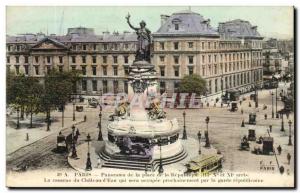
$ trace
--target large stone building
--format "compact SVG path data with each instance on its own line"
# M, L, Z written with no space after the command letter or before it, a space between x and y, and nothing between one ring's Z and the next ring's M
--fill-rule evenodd
M162 25L153 35L153 47L152 62L156 67L158 74L161 92L166 92L170 94L177 91L181 78L192 73L198 74L207 79L208 95L218 94L227 89L235 88L246 91L262 81L262 38L257 31L257 27L251 25L248 21L236 20L220 23L217 30L210 26L210 20L203 18L200 14L189 11L175 13L170 16L161 15ZM91 95L98 95L108 92L127 92L127 82L128 66L134 61L137 41L135 34L127 32L121 34L105 32L101 35L95 35L93 29L81 27L77 28L69 28L68 33L63 36L54 35L46 36L42 34L27 34L16 36L7 36L7 68L17 74L23 73L27 75L42 77L53 67L59 70L73 70L77 69L82 71L83 79L77 87L79 93Z

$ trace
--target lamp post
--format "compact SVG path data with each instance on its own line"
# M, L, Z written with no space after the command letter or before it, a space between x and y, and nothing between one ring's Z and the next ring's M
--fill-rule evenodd
M20 125L20 123L19 118L20 120L19 115L20 111L18 107L17 110L17 122L16 129L19 129Z
M277 99L278 101L277 97L278 99L277 92L278 84L277 82L276 92L275 90L276 94L275 97L276 95L275 103L276 101L276 111L275 109L276 113L276 117L278 120L279 116L277 108Z
M289 125L289 140L288 145L291 146L292 145L291 134L291 128L292 122L290 119L288 123Z
M205 120L206 122L207 129L205 134L206 140L206 142L205 147L210 147L209 136L208 127L209 121L210 119L208 115Z
M73 121L77 120L75 118L75 99L74 97L73 104Z
M273 98L274 94L272 90L271 94L272 98L272 118L274 118L274 104L273 100L274 96Z
M158 169L160 175L161 174L164 172L162 161L162 152L161 145L162 147L162 142L161 137L158 141L158 143L160 150L160 157L159 170Z
M284 118L283 113L281 113L281 120L282 118L281 125L281 130L280 131L284 132L285 131L284 128L284 123L283 116Z
M197 136L198 134L199 146L199 151L198 152L200 156L201 152L201 133L200 129L198 133Z
M185 122L185 118L186 114L184 110L183 115L183 134L182 139L185 140L187 139L186 127Z
M73 124L72 129L72 152L71 157L75 159L76 157L77 159L77 153L76 149L74 135L75 137L75 127Z
M98 137L98 141L103 141L102 130L102 120L101 122L102 118L102 113L100 110L99 116L99 120L98 124L99 130Z
M92 163L91 165L90 152L89 143L91 140L91 138L88 132L87 139L88 140L86 140L88 144L88 151L87 156L86 167L86 171L88 171L92 170L92 165L91 167Z

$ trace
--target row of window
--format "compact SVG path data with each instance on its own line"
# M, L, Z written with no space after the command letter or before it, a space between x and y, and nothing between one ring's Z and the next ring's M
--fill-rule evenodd
M231 61L246 59L249 60L250 58L250 54L248 53L243 53L235 54L237 53L234 53L230 54L219 54L220 62L226 61L224 62ZM207 60L209 64L210 63L214 62L215 63L217 62L218 56L219 55L216 54L212 55L202 55L201 60L202 64L203 63L207 62L205 61ZM178 55L173 55L174 64L178 64L179 62L180 56ZM190 55L192 56L187 56L189 65L194 63L194 56ZM165 55L161 55L159 56L161 64L162 63L166 62L165 61L166 56ZM256 52L258 53L254 53L254 54L255 57L252 58L256 59L261 57L261 52ZM225 60L223 60L223 55L224 57Z
M53 57L49 56L46 56L45 59L46 63L52 63ZM128 64L129 60L129 56L128 55L124 55L126 56L123 56L123 62L126 64ZM113 63L117 64L120 59L120 57L118 56L112 56L113 58ZM39 61L44 58L42 58L38 56L33 56L35 63L39 63ZM81 56L81 61L82 63L86 63L87 61L87 56ZM107 62L108 56L102 56L102 61L105 65ZM71 56L72 63L76 63L78 58L75 56ZM29 56L24 56L24 62L25 64L29 63ZM92 63L97 63L97 56L93 55L92 58ZM17 64L20 63L20 56L13 56L15 57L15 61ZM63 56L58 56L58 61L61 65L63 62ZM12 56L7 56L7 63L9 64L11 61L11 57L14 57Z
M136 46L136 44L134 43L104 43L100 44L82 44L72 45L71 49L75 51L83 51L94 50L92 51L101 50L115 50L113 51L122 50L134 50Z
M100 90L104 93L108 93L108 82L107 80L103 80L102 83L102 90ZM92 91L95 92L99 91L98 86L98 82L97 80L93 80L91 81L92 85L91 83L92 89ZM119 91L119 81L115 80L113 82L113 91L114 93L118 93ZM83 91L87 91L87 80L82 80L81 83L81 90ZM124 92L127 93L128 93L128 82L126 81L124 81Z
M245 47L249 48L248 44L245 45L240 42L231 43L225 42L220 43L216 41L211 41L213 42L208 41L204 41L200 43L200 49L203 50L207 50L226 49L240 49ZM172 48L170 48L168 49L178 50L181 48L182 50L182 46L186 47L190 49L194 48L196 43L196 42L189 41L179 42L175 41L177 42L171 42L171 44L173 44ZM159 50L165 50L166 48L166 42L159 42ZM262 44L261 42L257 42L254 44L256 48L259 44L260 45L259 47L260 49Z

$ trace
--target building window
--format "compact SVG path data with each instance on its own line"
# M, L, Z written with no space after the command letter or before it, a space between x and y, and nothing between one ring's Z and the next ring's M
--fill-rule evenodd
M179 30L179 24L175 24L175 30Z
M92 89L93 91L97 91L97 80L92 80Z
M124 56L124 63L127 64L128 64L128 56Z
M175 93L178 92L179 88L180 82L174 82L174 91Z
M82 63L86 63L86 56L82 56Z
M178 42L174 42L174 49L177 50L178 50L179 44Z
M63 62L63 57L61 56L59 56L59 63L62 64Z
M114 50L118 50L118 44L114 44Z
M175 77L179 77L179 68L180 67L176 66L174 68L174 75Z
M217 65L215 63L214 68L214 74L217 74Z
M164 93L165 92L165 88L166 88L165 82L161 81L160 84L160 94Z
M108 91L108 85L107 80L103 80L102 83L103 89L103 93L107 93Z
M189 75L192 75L193 73L193 68L194 70L193 66L190 66L188 67Z
M25 74L28 75L29 71L28 68L29 70L28 65L24 65L25 70Z
M86 66L82 66L82 75L86 75Z
M25 63L28 63L28 56L25 56Z
M47 63L50 63L51 61L51 57L49 56L47 56Z
M92 66L92 74L95 76L97 72L96 67L97 66Z
M74 71L76 70L76 66L71 66L73 72Z
M76 57L74 56L72 56L72 63L76 63Z
M19 56L16 56L16 63L19 63Z
M202 63L205 63L205 57L206 56L202 55Z
M113 60L116 65L118 62L117 58L118 60L117 56L113 56Z
M211 63L211 55L208 55L208 62Z
M177 64L179 63L179 56L174 56L174 63Z
M93 50L97 50L97 45L95 44L93 44Z
M218 79L215 79L215 92L218 92Z
M119 84L118 86L118 81L114 80L116 81L113 81L113 90L114 94L118 93L118 88Z
M50 73L51 69L51 66L47 66L47 73Z
M9 45L8 44L7 48L10 53L11 50L11 46Z
M63 66L59 66L59 72L63 72Z
M92 62L95 63L97 62L97 57L96 56L92 56Z
M208 42L208 49L211 49L211 42Z
M217 62L217 55L214 55L214 62Z
M164 42L160 42L160 49L163 50L165 49L164 44Z
M194 56L188 56L189 64L193 64L194 62Z
M124 44L124 48L127 50L129 47L129 45L128 44Z
M205 66L202 66L202 76L205 76Z
M107 44L103 44L103 49L106 50L108 49L108 45Z
M86 91L87 89L87 81L86 80L82 80L82 91Z
M116 66L114 66L113 69L114 76L118 76L118 67Z
M10 58L11 57L7 56L7 63L10 63Z
M164 62L165 60L165 56L160 56L160 62Z
M128 66L124 66L124 72L127 77L129 74L129 67Z
M83 50L86 50L87 47L84 43L83 48Z
M35 56L35 62L38 63L39 61L39 57L37 56Z
M217 49L217 44L218 43L214 42L214 49Z
M202 42L201 45L203 51L205 48L205 42Z
M193 42L188 42L188 44L189 48L193 48Z
M34 66L35 70L35 74L38 75L39 75L39 66Z
M160 66L160 76L165 76L165 67L164 66Z
M106 76L107 76L107 67L105 66L101 67L103 68L103 75Z
M128 93L128 81L124 81L124 92L127 93Z
M103 63L106 64L107 62L107 56L103 56Z
M17 76L19 73L19 65L16 65L15 68Z

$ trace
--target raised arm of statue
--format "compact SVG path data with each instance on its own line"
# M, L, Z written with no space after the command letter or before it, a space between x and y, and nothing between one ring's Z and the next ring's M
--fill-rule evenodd
M134 27L130 22L130 14L128 13L127 17L126 15L127 22L130 27L131 28L136 31L140 28L138 28Z

